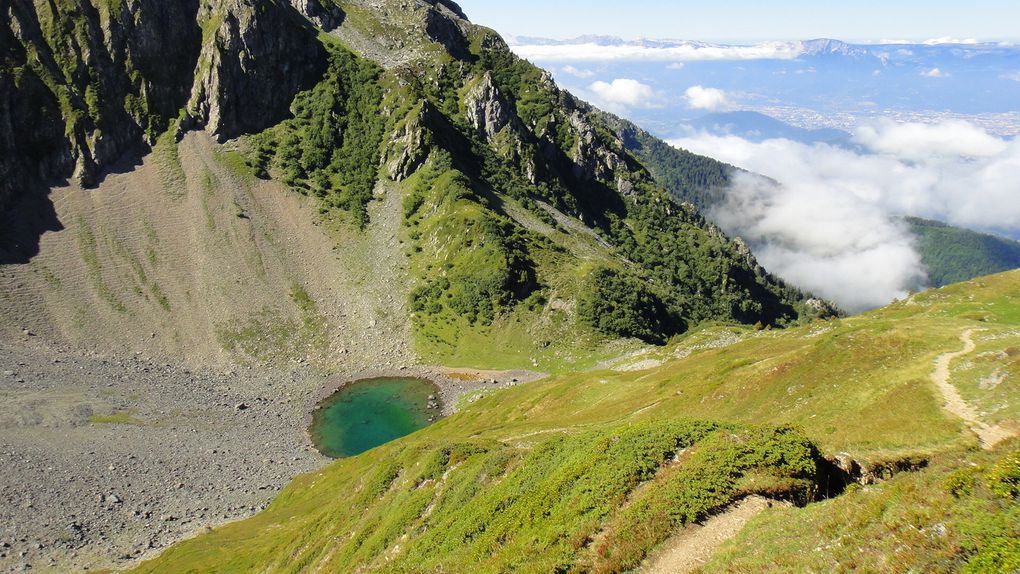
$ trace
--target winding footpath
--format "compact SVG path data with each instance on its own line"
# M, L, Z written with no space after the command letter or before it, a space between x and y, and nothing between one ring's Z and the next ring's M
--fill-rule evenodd
M950 413L962 419L967 425L978 437L982 447L986 449L991 449L997 444L1015 435L1015 432L1000 425L991 426L980 420L977 411L962 398L956 387L950 383L950 365L953 360L971 353L977 348L972 337L976 329L968 329L961 334L960 339L964 344L964 348L959 351L944 353L935 360L935 368L930 377L941 393L944 401L944 409Z
M660 550L648 559L642 567L638 570L639 574L684 574L696 571L705 564L722 544L736 536L751 519L773 506L789 506L789 503L773 501L763 497L754 495L745 498L733 504L724 511L709 518L702 524L690 525L664 544Z

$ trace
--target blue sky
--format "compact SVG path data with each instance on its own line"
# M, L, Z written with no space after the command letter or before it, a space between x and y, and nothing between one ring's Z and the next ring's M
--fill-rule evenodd
M1020 0L628 0L457 0L472 21L494 28L503 35L524 35L564 38L585 34L604 34L625 37L676 38L715 41L792 40L826 37L855 41L900 40L921 40L945 37L986 40L1020 40Z

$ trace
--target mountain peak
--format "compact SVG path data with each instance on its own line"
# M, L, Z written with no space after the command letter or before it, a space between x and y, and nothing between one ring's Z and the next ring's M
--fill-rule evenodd
M823 38L803 41L804 53L808 55L822 56L827 55L857 57L865 56L869 54L865 49L852 45L840 40Z

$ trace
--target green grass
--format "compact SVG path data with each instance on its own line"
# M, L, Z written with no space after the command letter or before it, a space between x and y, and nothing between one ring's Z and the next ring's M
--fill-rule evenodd
M253 169L247 163L244 155L236 149L219 146L214 149L214 156L218 164L225 168L236 178L237 182L245 185L249 184L255 180L255 174Z
M1015 331L1020 322L1015 306L1020 295L1020 274L1014 273L917 295L912 302L903 302L869 314L844 320L822 321L799 328L769 331L738 330L740 342L720 348L702 348L704 339L733 336L731 327L711 327L692 333L694 351L684 360L668 360L687 351L686 337L641 358L667 359L664 365L637 373L608 371L570 374L523 388L515 389L478 401L489 416L512 424L523 404L530 404L527 426L566 425L613 418L629 412L641 420L677 416L756 423L799 425L827 452L847 451L862 459L877 461L913 453L928 452L952 445L976 444L958 420L946 416L928 378L937 355L963 347L957 338L965 328L988 328L980 336L1001 350L1011 347L1010 338L995 338ZM604 405L595 409L578 409L576 417L554 408L553 404ZM987 391L987 401L1009 401L1008 385ZM532 398L546 390L550 394L538 403Z
M492 393L465 404L462 411L412 435L294 480L264 513L178 545L137 571L248 571L293 572L313 568L395 572L626 571L677 529L745 494L755 492L807 501L813 489L814 442L824 453L846 452L867 467L904 459L930 461L931 468L874 486L853 488L844 497L763 516L748 532L756 536L728 550L741 571L848 571L853 566L882 572L897 564L916 564L914 571L1005 563L1015 558L1015 499L1000 496L1016 486L1015 460L978 452L975 438L943 410L928 376L938 354L959 349L962 330L981 326L985 352L1020 327L1020 271L929 292L866 315L779 331L711 324L633 358L663 363L640 371L596 371L568 374ZM954 475L960 468L977 478Z
M179 198L186 195L187 178L180 159L178 145L176 137L177 127L175 122L163 133L158 138L153 148L153 157L157 166L165 192L172 197Z
M952 371L953 381L963 398L985 415L985 419L992 424L1010 420L1020 420L1020 331L1001 333L976 331L972 337L976 344L976 352L954 363Z
M144 425L146 423L140 419L136 418L134 410L117 411L107 415L93 415L89 417L89 422L93 424L131 425Z
M771 572L782 573L819 572L869 572L982 573L1015 572L1020 566L1020 502L1014 496L997 492L996 469L1020 458L1020 451L1003 448L993 453L957 452L937 457L931 468L923 472L902 474L882 484L855 489L845 496L803 508L777 509L759 516L712 558L700 572Z
M226 571L272 570L293 572L308 569L402 572L551 572L586 564L600 571L621 571L637 563L648 549L675 528L691 522L751 490L774 490L795 497L807 497L815 467L814 449L802 436L788 429L753 428L684 421L609 427L570 435L549 437L529 449L487 441L459 441L434 445L416 441L375 450L376 458L356 457L299 480L306 488L290 488L260 517L170 550L161 560L143 565L138 571L186 571L190 569ZM344 505L327 502L311 484L324 484L346 493ZM664 527L653 533L641 526L648 520L661 521ZM249 537L270 534L280 542L263 544ZM617 538L628 541L608 551L602 542Z

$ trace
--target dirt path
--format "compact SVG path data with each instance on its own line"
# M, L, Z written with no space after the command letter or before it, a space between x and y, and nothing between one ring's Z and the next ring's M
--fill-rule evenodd
M934 371L930 375L931 380L938 388L943 398L945 410L962 419L967 425L978 437L983 448L992 449L996 444L1014 436L1015 432L1000 425L991 426L981 421L976 410L963 399L956 388L950 382L950 365L953 360L971 353L976 349L972 336L976 329L968 329L961 334L960 339L964 344L964 348L959 351L944 353L936 359Z
M695 571L706 563L713 554L723 543L732 538L753 518L768 508L778 503L759 496L749 496L738 502L725 511L708 519L703 525L692 525L668 541L658 552L647 559L638 572L642 574L681 574Z

